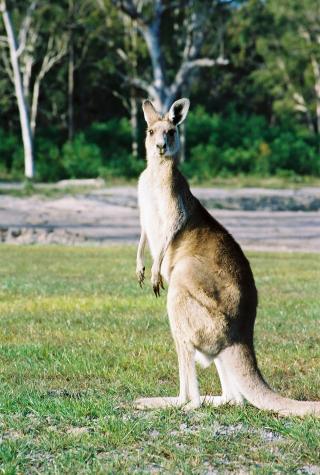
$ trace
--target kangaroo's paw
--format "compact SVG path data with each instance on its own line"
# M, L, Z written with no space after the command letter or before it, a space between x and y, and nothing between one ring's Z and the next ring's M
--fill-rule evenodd
M179 407L181 406L181 402L179 398L177 397L152 397L150 398L140 398L134 401L134 404L135 408L140 409L153 409L173 407Z
M136 272L136 276L139 284L141 288L143 285L143 284L145 277L145 267L143 266L137 266Z
M192 400L182 406L182 410L186 412L188 412L199 408L200 406L201 408L201 398L198 400L192 401Z
M154 268L153 266L151 273L151 282L155 296L158 297L160 296L160 290L161 288L164 289L163 281L162 277L158 268Z
M242 405L244 401L237 400L233 398L227 398L226 396L222 396L204 395L206 396L201 396L201 404L216 407L218 407L222 405Z

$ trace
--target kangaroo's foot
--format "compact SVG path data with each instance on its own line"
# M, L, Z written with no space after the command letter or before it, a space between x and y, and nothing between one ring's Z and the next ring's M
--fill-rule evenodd
M242 405L244 401L237 400L233 398L228 398L225 396L220 396L206 395L200 397L200 401L191 401L187 402L182 400L178 397L161 397L139 398L134 401L134 406L138 409L152 409L180 407L185 411L190 411L198 408L203 405L204 406L209 406L218 407L224 405Z
M201 404L210 406L219 407L219 406L228 404L229 405L241 405L245 402L242 400L237 400L233 398L229 398L225 396L220 396L204 395L206 396L201 396Z
M138 409L153 409L162 408L175 407L179 407L183 404L179 398L177 397L153 397L149 398L140 398L134 401L134 406Z

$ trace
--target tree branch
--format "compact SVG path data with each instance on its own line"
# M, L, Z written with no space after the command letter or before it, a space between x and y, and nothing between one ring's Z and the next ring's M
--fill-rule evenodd
M212 67L216 65L225 65L230 64L228 60L220 56L216 59L206 58L200 58L189 61L184 62L177 73L173 82L170 87L170 96L171 94L170 102L174 99L182 86L193 69L197 68L206 67Z
M157 91L155 87L151 84L148 83L148 82L136 77L131 78L127 76L127 82L131 85L138 88L143 90L147 93L149 97L153 98L157 96Z
M29 96L30 83L32 74L32 70L35 62L35 56L34 52L38 37L38 32L34 28L30 28L28 38L28 47L23 53L20 62L21 66L20 67L22 74L23 85L25 97Z
M7 9L6 2L5 0L0 0L0 13L4 13Z
M44 77L57 62L66 54L67 50L67 42L65 38L63 38L55 44L55 40L53 37L49 37L47 47L47 51L42 62L40 70L36 77L33 88L31 110L31 117L30 121L32 133L34 135L36 126L36 122L38 109L38 105L40 90L40 86L41 82Z
M1 56L2 58L5 70L9 78L13 85L14 85L14 77L10 62L5 51L3 51Z
M21 55L24 50L26 46L27 37L31 26L32 20L32 16L34 11L37 6L37 2L38 1L34 0L30 5L27 10L26 14L23 21L22 22L18 36L18 45L17 51L16 53L18 58Z
M291 80L289 75L284 61L282 58L278 57L276 61L283 74L285 82L287 86L289 92L292 96L293 101L295 110L304 113L306 117L309 129L314 133L314 128L310 111L302 94L302 93L298 92L294 86Z
M132 0L112 0L113 5L120 9L123 13L130 17L133 20L135 20L142 26L146 24L143 18L138 9Z

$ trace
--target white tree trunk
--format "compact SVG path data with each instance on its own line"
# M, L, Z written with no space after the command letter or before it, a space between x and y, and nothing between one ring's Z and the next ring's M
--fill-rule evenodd
M314 79L314 88L316 100L316 115L317 133L319 136L320 132L320 66L314 55L312 55L311 58L312 65L313 69Z
M31 128L32 138L35 134L37 115L40 90L40 79L41 78L37 77L34 84L32 97L31 112L30 126Z
M32 179L34 176L34 167L33 144L28 108L24 94L17 51L17 44L10 15L6 8L5 2L1 2L0 5L1 9L9 46L11 64L13 72L13 76L15 91L19 112L20 121L22 136L24 151L25 175L28 179Z
M138 156L138 113L137 100L135 96L135 93L132 89L130 97L130 113L131 135L131 148L133 157L137 158Z

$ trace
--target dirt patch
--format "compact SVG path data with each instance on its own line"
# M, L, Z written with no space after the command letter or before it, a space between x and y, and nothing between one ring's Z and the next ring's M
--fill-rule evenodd
M36 196L20 198L7 195L0 195L0 242L20 244L91 244L138 243L140 229L136 187L121 187L92 189L89 193L72 196L68 195L57 198L51 198ZM315 188L296 190L268 190L252 189L230 190L217 190L194 188L193 192L210 210L213 215L231 232L239 243L246 249L320 252L320 190Z

